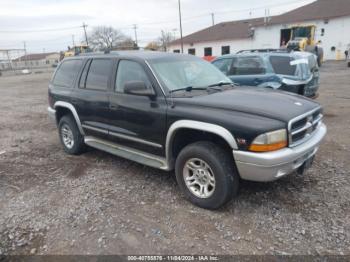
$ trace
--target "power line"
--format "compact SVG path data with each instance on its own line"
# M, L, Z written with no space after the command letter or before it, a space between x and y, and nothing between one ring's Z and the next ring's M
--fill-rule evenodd
M301 0L297 1L292 1L270 5L265 5L253 8L241 9L230 10L224 11L220 11L209 13L203 13L198 15L182 18L182 22L192 20L198 18L205 17L212 14L221 14L232 13L247 12L265 9L265 8L278 7L286 6L292 4L297 4L302 2L306 2L308 0ZM141 24L143 25L158 25L162 23L175 23L178 21L176 20L163 20L165 21L149 22L145 22Z
M254 10L258 10L275 7L279 7L286 6L292 4L297 4L302 2L306 2L308 0L300 0L298 1L291 1L282 3L278 3L269 5L264 5L257 7L253 8L241 9L230 10L224 11L220 11L209 13L204 13L199 15L182 18L182 22L187 21L206 16L216 14L214 15L221 14L233 13L244 12L250 12ZM59 28L36 29L30 30L0 30L0 33L25 33L46 32L62 31L81 28L83 27L85 32L87 26L84 22L82 26L67 27ZM175 23L179 21L175 20L164 20L166 21L145 22L141 24L144 25L158 25L162 23ZM134 29L134 25L131 25L127 26L118 28L116 28L120 30L127 29Z
M5 31L1 30L0 33L28 33L41 32L45 32L62 31L74 29L81 28L82 26L74 27L57 28L46 29L30 30L26 30L10 31Z

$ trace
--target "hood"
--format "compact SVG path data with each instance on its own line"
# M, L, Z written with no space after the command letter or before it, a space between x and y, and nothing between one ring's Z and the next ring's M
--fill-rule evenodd
M282 121L287 122L296 117L314 109L320 107L320 105L312 100L301 96L281 91L274 91L266 88L248 87L239 86L229 90L210 94L201 95L185 98L174 98L175 105L183 103L192 105L193 106L202 106L208 108L230 110L232 110L265 117Z

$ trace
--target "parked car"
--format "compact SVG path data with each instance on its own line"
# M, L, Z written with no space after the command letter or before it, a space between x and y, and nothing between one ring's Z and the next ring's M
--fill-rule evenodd
M317 63L317 58L314 54L306 52L292 52L273 50L266 50L266 52L259 50L255 52L251 51L242 52L238 54L221 56L213 61L212 63L230 78L234 82L240 85L264 87L292 92L309 97L316 97L319 86L319 69Z
M322 107L317 103L299 96L265 89L234 86L226 76L211 64L195 56L153 52L125 52L110 53L110 54L92 54L64 59L55 72L49 85L49 114L58 126L59 137L65 151L69 154L81 154L87 145L145 165L169 171L175 170L176 177L180 188L191 202L201 207L211 209L219 208L237 194L240 179L256 181L270 181L278 179L297 170L301 173L311 165L315 154L326 132L326 128L322 121Z

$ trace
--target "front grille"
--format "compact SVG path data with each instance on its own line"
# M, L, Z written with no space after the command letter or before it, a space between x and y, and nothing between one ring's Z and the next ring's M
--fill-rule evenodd
M321 108L319 108L312 111L293 119L289 122L288 128L289 138L289 146L292 147L296 146L304 142L310 138L314 133L321 123L323 117Z

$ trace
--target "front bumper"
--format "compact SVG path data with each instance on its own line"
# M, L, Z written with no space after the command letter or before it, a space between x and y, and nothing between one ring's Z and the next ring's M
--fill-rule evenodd
M297 169L307 160L315 155L321 142L326 134L327 130L326 126L322 123L310 139L304 143L296 147L290 148L285 148L277 151L262 153L257 153L233 150L233 153L238 171L242 179L262 182L273 181L294 172Z
M47 111L48 109L48 113L49 117L56 125L56 110L50 107L48 107Z

